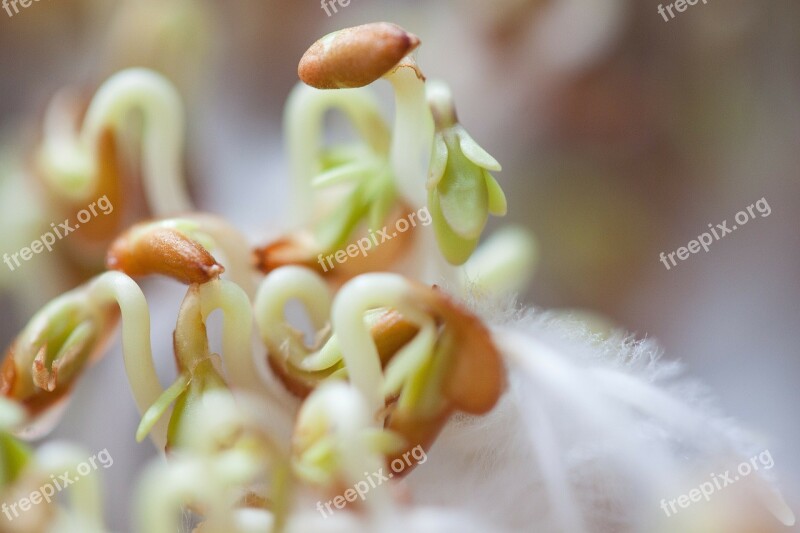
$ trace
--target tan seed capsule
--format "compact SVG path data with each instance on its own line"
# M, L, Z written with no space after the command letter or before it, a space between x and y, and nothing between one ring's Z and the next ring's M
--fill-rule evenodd
M455 302L443 292L437 289L427 289L427 300L445 326L445 332L439 343L450 348L442 350L449 355L447 376L443 384L443 392L456 409L472 414L484 414L493 408L505 389L505 372L501 356L491 337L490 331L479 318Z
M298 71L300 79L307 84L318 89L355 88L368 85L390 72L406 56L419 46L420 39L397 25L384 22L379 22L339 30L320 39L309 48L300 61Z
M317 249L312 236L305 232L300 232L281 238L265 246L255 249L252 255L254 267L263 273L268 274L278 268L290 265L299 265L315 269L315 253Z
M485 414L494 407L505 389L505 371L500 353L492 340L490 332L480 319L438 289L415 284L414 295L442 327L433 361L427 371L426 383L421 384L422 394L415 402L390 404L386 427L402 436L408 445L398 453L387 458L387 465L406 454L417 444L427 450L433 443L452 414L459 411L476 415ZM434 394L434 401L422 398L426 395ZM413 465L400 475L410 472Z
M213 256L199 243L191 239L179 231L171 228L155 226L146 229L146 224L133 227L117 239L110 247L107 255L106 264L109 269L121 271L132 277L138 277L156 274L164 275L186 284L205 283L219 277L224 271L224 267L216 262Z

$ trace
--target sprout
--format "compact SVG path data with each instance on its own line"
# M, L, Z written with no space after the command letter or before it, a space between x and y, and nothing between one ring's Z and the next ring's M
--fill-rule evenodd
M293 91L287 103L285 125L289 158L291 165L294 202L291 211L294 222L304 227L255 251L255 265L266 274L281 266L300 265L315 269L333 278L346 279L366 270L390 267L399 254L407 249L413 232L407 234L368 260L361 258L335 272L319 260L333 254L359 238L365 238L367 231L381 230L383 224L406 215L410 208L398 199L393 171L389 161L390 134L373 96L365 89L348 89L325 92L300 83ZM352 122L360 137L357 142L322 148L322 135L325 113L339 109Z
M183 109L181 100L175 88L165 79L154 72L144 69L129 69L115 74L99 88L86 113L81 130L77 133L71 130L60 102L56 101L48 116L45 129L45 140L37 157L46 181L58 198L84 201L91 198L93 189L118 178L109 178L106 173L116 171L119 163L114 156L115 165L106 161L104 140L109 133L117 144L130 112L135 110L143 113L142 162L143 181L149 205L155 215L164 216L190 210L192 205L185 190L181 162L184 138Z
M358 225L366 218L370 230L380 229L395 205L396 193L392 172L384 158L375 156L366 156L352 162L346 162L319 175L313 182L315 188L332 188L342 184L352 184L352 190L342 202L327 216L322 218L315 226L315 239L323 253L337 250L345 246Z
M281 531L288 513L291 485L289 477L288 447L275 437L289 432L288 428L279 427L290 423L274 416L265 422L265 412L268 408L262 400L249 396L233 397L222 389L207 391L195 409L186 411L185 420L177 430L177 437L183 446L175 450L167 464L159 463L149 468L141 480L137 493L138 505L137 530L154 533L175 531L181 508L189 506L204 515L201 531L245 531L236 527L247 510L250 518L257 517L260 524L268 528L260 531ZM271 481L266 494L262 482L267 479Z
M179 375L175 381L144 414L136 435L137 441L141 442L153 426L161 417L174 401L175 407L170 418L166 447L171 448L181 443L175 440L179 434L184 414L194 409L206 391L227 389L218 357L209 351L206 329L202 314L198 285L191 285L181 306L174 337L174 346Z
M43 206L48 213L75 220L83 209L102 198L112 210L103 210L103 216L94 218L91 224L83 224L82 229L67 242L65 250L70 253L68 258L95 271L102 267L102 255L108 243L125 225L126 212L135 211L137 206L125 197L125 183L130 173L122 161L124 152L120 137L110 130L102 131L95 140L94 152L90 157L81 146L74 130L75 114L80 105L79 99L62 90L52 101L45 116L44 136L37 160L37 168L52 204Z
M329 331L328 323L331 301L330 291L322 278L311 271L297 266L288 266L277 269L265 278L258 290L255 301L255 316L260 335L267 348L270 365L291 392L301 396L307 395L320 378L328 376L337 369L333 361L330 366L315 373L302 371L303 360L318 347L327 338ZM286 304L293 299L297 299L303 306L316 333L315 346L307 346L302 332L294 328L286 319Z
M264 383L262 379L264 372L255 365L252 347L253 314L250 301L244 291L235 283L225 280L216 280L199 286L199 300L202 320L206 321L215 310L220 309L223 315L222 348L222 358L225 365L227 381L235 388L244 390L257 391L269 397L269 391L264 389Z
M17 402L25 409L32 421L52 422L41 416L53 411L66 397L81 374L102 356L107 341L113 332L117 319L117 314L111 305L104 303L99 305L92 300L85 285L58 297L46 305L33 317L7 350L0 372L0 394ZM48 431L50 423L40 426L29 427L23 432L35 437L41 431Z
M240 450L233 450L211 456L197 456L193 455L173 457L168 464L154 464L143 474L137 494L137 531L152 533L172 533L179 529L179 519L183 517L182 508L189 506L202 512L205 518L204 529L212 531L232 531L231 526L235 519L235 511L240 502L241 494L237 487L257 482L264 474L264 464L256 458Z
M422 206L425 202L421 167L425 152L433 146L428 183L428 202L434 221L434 229L441 251L450 263L459 265L465 262L476 247L490 213L501 216L506 212L506 197L488 170L500 170L500 165L476 143L458 123L449 89L441 84L433 84L426 94L425 79L410 53L419 45L419 39L401 28L383 23L376 23L342 30L320 39L307 51L300 62L299 73L302 80L315 87L325 89L365 86L384 76L394 86L396 99L396 115L390 159L399 190L412 206ZM439 267L442 274L449 274L446 268Z
M293 90L286 104L284 127L291 171L293 200L290 214L295 224L305 224L315 215L314 194L311 181L324 172L344 168L364 171L357 166L374 164L375 159L385 158L388 153L390 142L389 132L375 99L367 89L352 89L336 91L323 91L299 83ZM326 151L322 147L324 118L330 111L340 111L347 117L361 137L361 142L354 147L339 146Z
M290 392L304 398L321 383L329 378L346 379L348 375L338 341L331 333L329 321L331 302L330 290L321 278L310 270L297 267L283 267L267 276L259 289L255 303L257 320L262 339L267 347L270 366ZM382 362L387 361L418 333L418 327L393 310L382 308L365 313L365 317ZM306 308L316 333L313 344L309 346L305 341L303 333L292 326L285 317L287 302L297 298Z
M321 277L308 270L297 267L285 267L274 272L264 280L256 299L256 316L262 336L269 349L270 363L289 390L303 397L326 381L347 379L363 395L376 427L382 427L385 418L387 427L402 435L408 448L430 445L453 411L483 414L494 405L504 388L503 367L488 332L479 320L451 301L440 291L423 287L394 274L366 274L355 278L342 287L331 305L329 290ZM304 305L317 332L316 341L312 347L305 344L303 334L288 323L284 308L290 299L299 299ZM329 336L328 315L335 335Z
M333 329L339 341L351 382L365 396L372 413L385 413L387 427L403 436L410 449L417 445L428 448L453 411L461 411L473 414L485 414L496 404L505 386L504 367L489 332L480 320L453 302L441 291L418 285L394 274L367 274L354 279L342 288L335 299L332 310ZM393 308L420 327L419 334L396 354L383 373L377 347L368 332L363 318L365 311L381 306ZM390 399L388 410L383 409L386 396Z
M490 214L505 216L507 208L506 198L501 188L489 171L499 171L501 167L494 158L479 146L458 122L452 96L447 86L440 83L431 83L428 90L428 96L436 128L435 142L427 186L429 192L428 201L439 246L447 260L454 264L462 264L467 260L476 247Z
M391 152L391 162L400 189L405 197L416 208L424 204L420 165L425 151L429 147L433 128L431 119L425 103L424 77L412 58L408 57L420 44L419 38L396 25L388 23L372 23L338 31L323 37L311 46L300 61L298 73L302 81L313 87L321 89L336 89L364 87L384 77L394 86L396 98L396 115Z
M326 383L316 390L307 398L298 414L295 432L292 440L293 448L292 466L295 472L303 480L326 488L330 493L342 486L351 486L363 479L364 473L376 471L383 466L384 457L402 448L403 441L398 436L374 427L371 415L363 398L355 389L343 383ZM370 510L379 512L388 506L387 496L380 490L370 494L365 503Z
M177 441L186 413L195 410L209 391L227 391L230 385L246 390L263 392L263 383L259 378L259 372L254 363L250 340L252 332L252 314L248 299L242 290L233 283L218 280L206 284L190 286L181 307L174 335L174 346L179 375L176 380L149 408L144 414L137 433L137 440L141 442L174 402L175 407L171 415L167 447L185 444ZM222 366L218 356L210 352L205 321L216 308L221 308L224 314L223 331L223 357L227 373L223 372Z
M39 491L47 484L54 490L51 483L57 476L66 474L73 479L82 478L77 466L89 455L83 450L73 445L61 442L44 443L36 452L8 433L26 424L26 415L22 406L5 398L0 398L0 496L3 502L4 520L18 519L9 530L5 526L2 531L42 531L46 526L48 531L69 531L104 532L99 484L92 475L69 489L69 498L72 505L69 511L60 507L49 499L54 493L45 493L47 505L39 499L40 505L21 517L13 506L13 518L6 503Z
M163 391L154 365L150 340L150 317L146 299L137 284L130 277L118 272L108 272L93 279L86 285L91 305L100 306L117 303L121 311L123 355L126 372L139 413L144 413L161 395ZM165 422L158 422L150 433L157 446L163 448L166 442L167 427Z

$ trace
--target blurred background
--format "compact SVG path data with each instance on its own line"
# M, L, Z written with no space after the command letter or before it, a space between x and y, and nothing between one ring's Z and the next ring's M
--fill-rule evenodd
M90 91L117 69L139 65L157 69L177 83L186 101L189 138L187 158L194 197L203 210L220 213L255 238L269 234L284 217L287 167L281 140L282 105L295 82L299 56L320 36L335 29L378 20L397 22L423 38L418 59L428 77L445 79L452 85L463 125L505 168L498 176L510 200L508 220L532 230L538 239L540 257L532 286L521 300L538 308L575 310L661 342L669 359L679 359L715 393L721 409L768 439L778 476L796 513L800 508L800 416L800 121L800 3L788 1L733 0L701 2L665 22L655 0L442 0L438 1L354 0L328 17L318 1L61 0L35 2L12 17L0 10L0 233L22 235L48 217L37 199L37 185L26 177L48 99L63 86ZM150 443L130 444L138 420L117 350L91 371L57 432L95 451L108 447L116 466L104 472L110 525L122 531L129 526L127 489L140 466L155 453ZM52 264L55 256L46 254L14 273L0 267L0 341L7 346L35 309L58 293L73 277ZM764 197L772 210L668 271L659 260L707 230ZM182 291L167 283L148 282L163 320L153 319L165 369L171 365L169 338Z

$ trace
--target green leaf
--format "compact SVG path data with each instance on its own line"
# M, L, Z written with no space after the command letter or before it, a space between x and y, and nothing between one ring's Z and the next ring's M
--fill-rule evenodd
M431 327L425 327L415 337L393 356L386 368L383 394L388 397L399 392L405 382L423 366L428 359L432 356L437 334L436 330Z
M325 148L321 151L319 162L321 167L321 171L326 171L339 166L357 161L367 155L371 155L371 151L361 142L355 142L351 143L341 144Z
M225 382L216 370L214 363L220 357L212 353L210 357L198 361L192 369L187 385L177 396L167 431L167 447L180 446L181 427L188 414L194 411L202 404L204 393L211 390L227 389Z
M437 191L436 190L429 192L429 209L433 222L434 233L437 239L440 250L447 261L455 265L460 265L467 261L470 256L477 246L479 238L468 239L464 238L452 231L441 211Z
M487 186L489 202L488 208L491 214L497 216L505 216L507 212L507 200L504 192L499 184L489 171L484 171Z
M352 193L329 215L317 224L315 234L320 246L323 250L336 250L346 244L349 237L369 208L369 204L364 197L365 189L363 184L356 187Z
M181 424L185 417L187 410L193 409L196 398L192 398L192 389L188 387L177 396L171 417L170 417L167 434L167 448L170 448L178 444Z
M468 159L478 166L491 171L501 171L502 168L498 161L481 147L463 128L459 127L460 147L463 152Z
M473 239L479 237L484 228L489 216L487 183L484 174L484 170L468 160L458 148L451 149L445 174L436 189L439 194L440 208L452 231L465 239Z
M68 337L55 356L50 366L53 372L57 372L58 380L59 384L69 383L75 375L79 374L83 368L90 354L95 338L96 329L95 324L88 321L84 321L72 330Z
M357 160L357 162L350 163L337 166L325 171L313 178L312 185L315 189L345 183L351 181L358 181L368 178L375 170L374 165L364 163Z
M189 385L190 379L189 374L181 374L175 382L166 390L161 395L156 401L144 414L136 433L136 439L138 443L144 440L158 421L165 413L171 404L177 401L178 397L185 392Z
M435 136L429 171L426 186L429 190L437 186L443 177L446 169L448 158L448 148L442 134L436 134Z

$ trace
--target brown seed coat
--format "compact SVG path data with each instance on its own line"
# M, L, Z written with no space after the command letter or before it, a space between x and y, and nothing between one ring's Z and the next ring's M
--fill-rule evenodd
M406 56L419 46L420 39L397 25L384 22L379 22L344 29L325 36L313 44L304 55L299 63L298 74L301 80L310 86L321 89L355 88L369 85L391 71Z

